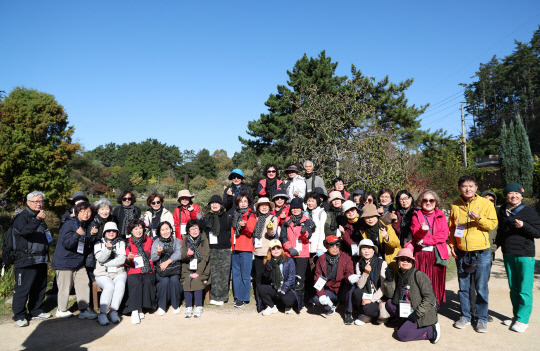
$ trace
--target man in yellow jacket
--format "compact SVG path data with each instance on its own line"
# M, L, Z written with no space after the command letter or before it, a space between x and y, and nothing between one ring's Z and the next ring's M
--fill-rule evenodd
M476 194L478 187L475 176L466 175L459 179L458 185L461 195L459 199L452 204L449 222L450 231L449 240L452 255L456 259L459 281L459 297L461 313L460 319L454 323L454 327L462 329L471 324L471 310L469 294L471 277L474 279L477 296L476 305L478 320L475 331L482 333L487 332L488 310L488 280L491 268L491 252L489 236L489 231L497 227L498 223L495 207L490 201Z

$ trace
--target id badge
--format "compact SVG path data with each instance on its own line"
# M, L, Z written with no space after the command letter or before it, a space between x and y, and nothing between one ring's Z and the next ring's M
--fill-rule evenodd
M254 247L257 248L262 248L262 239L256 238L254 240Z
M372 300L373 296L373 293L369 294L364 292L362 298L362 299L367 300Z
M422 251L432 252L433 250L433 246L431 245L427 246L424 246L422 249Z
M52 243L53 239L49 229L46 229L45 232L46 237L47 241L49 244Z
M84 253L84 243L83 241L79 241L78 244L77 249L77 253L82 254Z
M399 316L403 318L406 318L413 312L412 309L410 302L408 302L404 300L400 300L399 303Z
M454 237L461 238L463 238L465 230L466 230L466 225L464 224L458 224L456 228L454 233Z
M351 246L351 250L352 256L358 256L359 252L359 249L358 244L352 244Z
M296 245L296 249L298 252L302 251L302 247L303 245L302 240L297 240Z
M186 224L181 224L180 229L180 233L183 235L187 234L186 233Z
M317 291L321 291L324 287L326 283L326 281L323 277L319 277L317 281L314 285L314 287Z
M209 234L209 244L217 244L218 242L218 237L214 235L212 231L210 231Z
M114 267L110 266L112 267L107 267L107 272L110 273L116 273L117 271L117 267Z
M336 231L336 235L339 239L342 235L341 232L338 228Z
M190 270L197 270L197 260L198 259L194 258L190 260L189 267Z
M134 263L135 268L139 268L144 266L144 262L142 257L140 256L135 256L133 261Z

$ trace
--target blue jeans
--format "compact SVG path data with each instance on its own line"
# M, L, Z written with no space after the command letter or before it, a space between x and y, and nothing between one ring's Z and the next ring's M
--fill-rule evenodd
M235 299L242 301L249 302L250 298L251 284L251 276L253 256L253 252L237 251L233 251L231 261L232 267L232 271L233 293Z
M491 249L488 248L484 250L477 251L476 270L474 273L475 285L477 295L476 306L477 315L479 320L487 323L488 317L488 299L489 293L488 288L488 284L491 268ZM464 271L463 262L466 257L467 252L456 249L457 258L456 262L458 270L459 286L459 290L458 295L460 304L461 314L467 321L471 321L471 310L469 293L471 274Z

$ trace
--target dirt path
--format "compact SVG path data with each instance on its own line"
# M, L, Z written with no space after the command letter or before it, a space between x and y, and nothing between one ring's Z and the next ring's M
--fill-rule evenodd
M534 293L534 306L529 328L526 333L520 334L511 331L500 322L511 315L511 308L506 277L500 251L494 264L490 283L490 313L494 318L494 322L488 324L488 334L478 334L470 327L460 331L451 325L458 316L457 292L458 288L457 278L447 282L447 303L443 305L439 320L442 331L440 342L435 346L426 341L401 343L392 338L392 330L382 325L345 326L340 315L336 314L327 318L304 311L299 315L285 315L281 313L267 317L257 314L253 303L242 309L234 309L231 304L222 307L206 306L201 319L185 319L182 315L173 315L170 309L166 316L148 315L140 325L132 325L126 316L119 325L102 327L95 321L81 321L74 318L63 320L55 318L40 322L32 321L28 328L16 328L11 322L0 325L0 350L18 350L23 349L54 350L154 350L158 349L223 350L275 349L280 350L349 350L365 348L389 350L429 350L474 350L534 350L540 348L540 258L540 248L537 244L536 260L537 265Z

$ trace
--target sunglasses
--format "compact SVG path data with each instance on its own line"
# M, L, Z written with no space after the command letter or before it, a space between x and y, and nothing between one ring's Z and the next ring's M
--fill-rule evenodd
M283 248L279 246L274 246L276 247L271 248L272 251L276 250L280 250Z
M276 173L276 170L268 170L267 173Z
M152 205L156 205L161 204L161 201L155 201L151 202Z
M423 198L422 203L430 203L432 204L436 202L435 199L424 199Z
M242 177L238 176L234 176L231 178L232 180L237 179L242 179Z
M339 242L337 243L328 244L328 247L339 247L340 246Z
M133 199L130 197L123 197L122 200L125 201L130 201Z
M413 262L413 259L406 257L401 257L397 260L400 261L405 261L411 263Z

